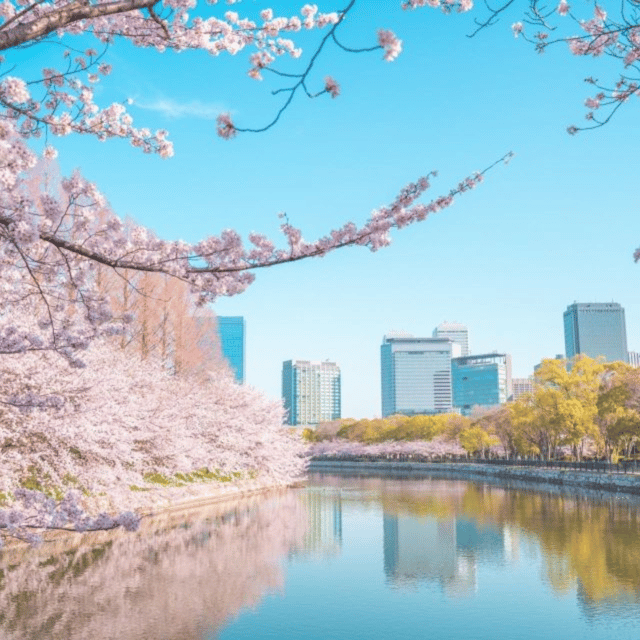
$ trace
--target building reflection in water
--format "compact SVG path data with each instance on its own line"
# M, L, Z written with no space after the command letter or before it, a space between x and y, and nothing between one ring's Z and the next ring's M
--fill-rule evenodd
M395 584L407 587L422 582L437 582L445 588L451 588L462 593L475 590L475 572L470 571L466 562L459 563L456 545L456 524L454 519L439 519L431 517L397 516L384 514L383 518L384 546L384 568L387 578Z
M342 545L342 503L340 491L310 488L299 497L308 514L308 525L306 533L303 538L301 546L294 551L292 555L339 555Z
M477 591L477 567L479 563L501 564L518 556L518 533L507 526L502 527L480 522L468 517L440 517L385 513L383 517L384 547L384 570L388 581L397 586L416 586L420 583L437 582L450 596L465 596Z

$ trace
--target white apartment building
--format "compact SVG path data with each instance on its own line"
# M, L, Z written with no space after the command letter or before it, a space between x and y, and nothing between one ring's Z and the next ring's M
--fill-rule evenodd
M283 361L282 378L282 395L287 416L286 423L292 425L313 425L341 418L341 380L340 369L336 363L327 361L319 362L295 360Z

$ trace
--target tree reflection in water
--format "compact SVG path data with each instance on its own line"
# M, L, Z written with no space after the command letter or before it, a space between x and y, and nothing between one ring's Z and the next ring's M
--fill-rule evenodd
M171 640L196 640L208 632L210 637L243 608L257 605L266 594L279 591L283 585L282 559L303 540L307 524L307 516L304 505L290 489L244 499L232 505L213 505L195 510L173 512L145 520L137 533L95 533L83 537L71 536L46 544L40 549L5 549L0 560L0 636L5 640L141 640L151 638Z
M361 477L348 479L350 489L357 487L369 503L379 502L382 506L386 528L385 543L397 536L395 521L403 518L428 520L438 523L437 537L453 544L458 558L483 555L482 560L493 563L504 562L505 554L496 554L494 545L486 543L494 532L501 533L513 554L518 538L531 541L544 556L545 579L559 595L575 589L583 607L595 614L600 606L613 603L635 603L626 613L638 616L640 600L640 500L633 496L570 490L512 482L473 482L435 477L415 479ZM448 592L460 594L460 575L455 584L452 576L439 575L443 586ZM339 476L312 476L312 482L319 478L324 486L344 486L346 478ZM390 548L386 559L388 575L397 567ZM425 565L422 569L423 575L440 568ZM468 529L475 529L479 534L476 542ZM412 576L406 572L398 581ZM349 497L342 495L343 504ZM464 585L468 593L470 584ZM432 562L428 557L423 563Z
M0 639L5 640L195 640L215 637L244 608L256 606L267 594L281 591L284 583L283 562L295 556L303 562L315 562L317 556L339 558L343 545L343 512L364 510L381 520L385 549L373 551L372 562L379 562L377 554L383 551L384 574L391 587L413 587L420 582L439 582L448 597L476 598L477 590L489 587L477 580L479 564L495 565L526 560L525 551L543 555L543 577L556 594L574 593L586 615L606 619L614 611L637 617L640 610L640 503L637 498L577 493L525 485L438 479L353 478L325 475L312 477L306 490L282 490L230 503L173 512L144 520L138 533L101 532L80 536L65 536L38 549L7 548L0 558ZM348 528L350 546L357 545L358 530Z

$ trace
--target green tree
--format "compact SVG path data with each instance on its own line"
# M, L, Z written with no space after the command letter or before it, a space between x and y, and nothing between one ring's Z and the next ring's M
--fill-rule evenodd
M499 439L495 436L490 434L479 425L473 425L461 431L458 437L460 444L468 454L475 455L479 455L484 458L487 454L490 448L500 443Z
M541 450L545 458L552 456L559 445L564 444L570 445L576 458L580 460L583 456L588 440L600 445L600 432L596 423L598 413L597 402L603 375L609 365L580 354L570 361L562 359L544 360L534 375L539 386L534 393L534 404L538 411L540 435L547 434L542 439L544 446Z
M606 456L608 460L615 462L622 452L629 456L634 445L640 438L640 405L634 400L640 387L640 377L636 371L625 365L609 372L604 376L597 402L597 421Z

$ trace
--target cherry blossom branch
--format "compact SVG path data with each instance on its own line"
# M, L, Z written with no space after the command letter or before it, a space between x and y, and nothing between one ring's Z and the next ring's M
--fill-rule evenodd
M428 214L451 205L454 197L474 187L481 182L485 174L498 164L508 162L514 154L510 152L483 170L464 180L446 196L440 196L429 204L410 206L430 185L430 178L436 176L437 172L432 172L417 182L407 186L390 206L377 211L365 226L358 230L351 223L312 244L303 243L299 231L288 224L281 225L289 244L289 252L271 250L269 257L248 255L232 256L232 264L228 264L224 257L225 252L231 256L234 252L233 244L240 240L234 236L226 238L231 244L216 244L213 251L199 250L168 256L163 253L173 245L158 242L159 249L163 250L158 259L137 260L107 255L52 233L41 231L38 235L40 240L57 248L99 264L116 269L125 269L155 273L166 273L171 271L171 266L181 264L180 275L187 280L191 275L208 274L229 274L273 266L302 259L324 255L330 251L352 245L368 246L374 250L379 247L379 243L388 244L386 234L392 228L400 228L425 219ZM9 230L13 221L10 217L0 215L0 224ZM211 263L206 266L193 266L193 261L202 259ZM143 246L134 250L148 254L149 250ZM211 240L195 246L202 247L211 244Z
M292 86L280 88L272 91L272 95L289 94L275 116L268 124L258 128L245 128L236 126L232 121L229 113L222 113L217 119L217 131L220 136L227 139L234 137L239 132L262 133L276 125L285 111L289 108L296 94L301 90L311 99L327 93L333 98L337 97L340 93L340 86L332 76L325 77L325 84L322 90L314 93L310 92L307 85L311 72L318 58L321 54L327 42L331 39L342 50L349 53L364 53L379 50L385 50L384 60L391 61L398 56L401 50L401 41L390 31L382 29L378 30L378 44L370 47L362 48L349 48L337 39L336 32L338 28L344 21L355 4L355 0L351 0L347 6L337 13L320 15L317 21L319 25L331 24L333 25L321 40L311 57L305 69L299 73L295 74L282 72L269 65L274 61L274 57L263 52L252 55L251 60L254 65L248 74L255 79L262 79L261 73L264 69L282 77L298 79ZM307 5L302 9L307 20L313 20L317 10L316 5Z
M275 116L267 125L259 128L240 128L233 126L234 135L238 132L242 132L259 133L264 132L276 125L282 115L290 105L298 91L303 88L309 97L314 97L306 90L306 82L311 71L316 61L320 55L327 41L334 36L336 30L346 17L355 4L355 0L351 0L347 6L331 18L334 22L328 33L322 38L320 43L315 51L312 55L306 68L299 74L294 77L300 78L293 86L276 90L273 95L284 92L290 93L288 97ZM270 68L263 62L264 58L265 57L254 57L254 77L259 74L259 70L265 68ZM221 123L226 126L218 127L218 133L223 137L232 137L227 133L232 130L227 126L227 119L220 121L219 117L219 124ZM306 16L308 17L314 14L310 9Z
M53 32L83 20L91 19L127 13L141 9L151 7L159 2L159 0L120 0L91 5L87 0L76 0L59 8L54 8L43 15L29 22L16 24L8 30L0 29L0 50L7 50L41 38Z
M567 128L568 133L574 134L579 131L597 128L609 123L620 107L633 96L640 97L640 8L636 0L621 0L616 14L614 9L608 12L597 3L593 2L593 16L588 20L581 19L572 11L568 0L560 0L556 6L549 7L536 0L527 0L528 9L522 19L512 24L513 34L532 44L539 53L544 52L548 47L562 43L566 44L573 55L598 57L604 54L619 61L625 69L619 73L617 82L609 87L600 87L599 93L586 99L585 104L588 110L585 117L589 124L585 126L572 125ZM476 28L469 36L473 37L486 28L495 25L506 11L515 5L515 0L506 0L496 8L485 2L488 15L484 20L475 19ZM583 35L567 33L567 25L576 26ZM597 118L595 114L597 109L606 110L606 115ZM535 27L536 31L529 35L524 25ZM634 78L627 74L630 68L639 72ZM419 5L432 4L420 1ZM557 35L550 38L552 32ZM558 18L557 25L553 18Z

